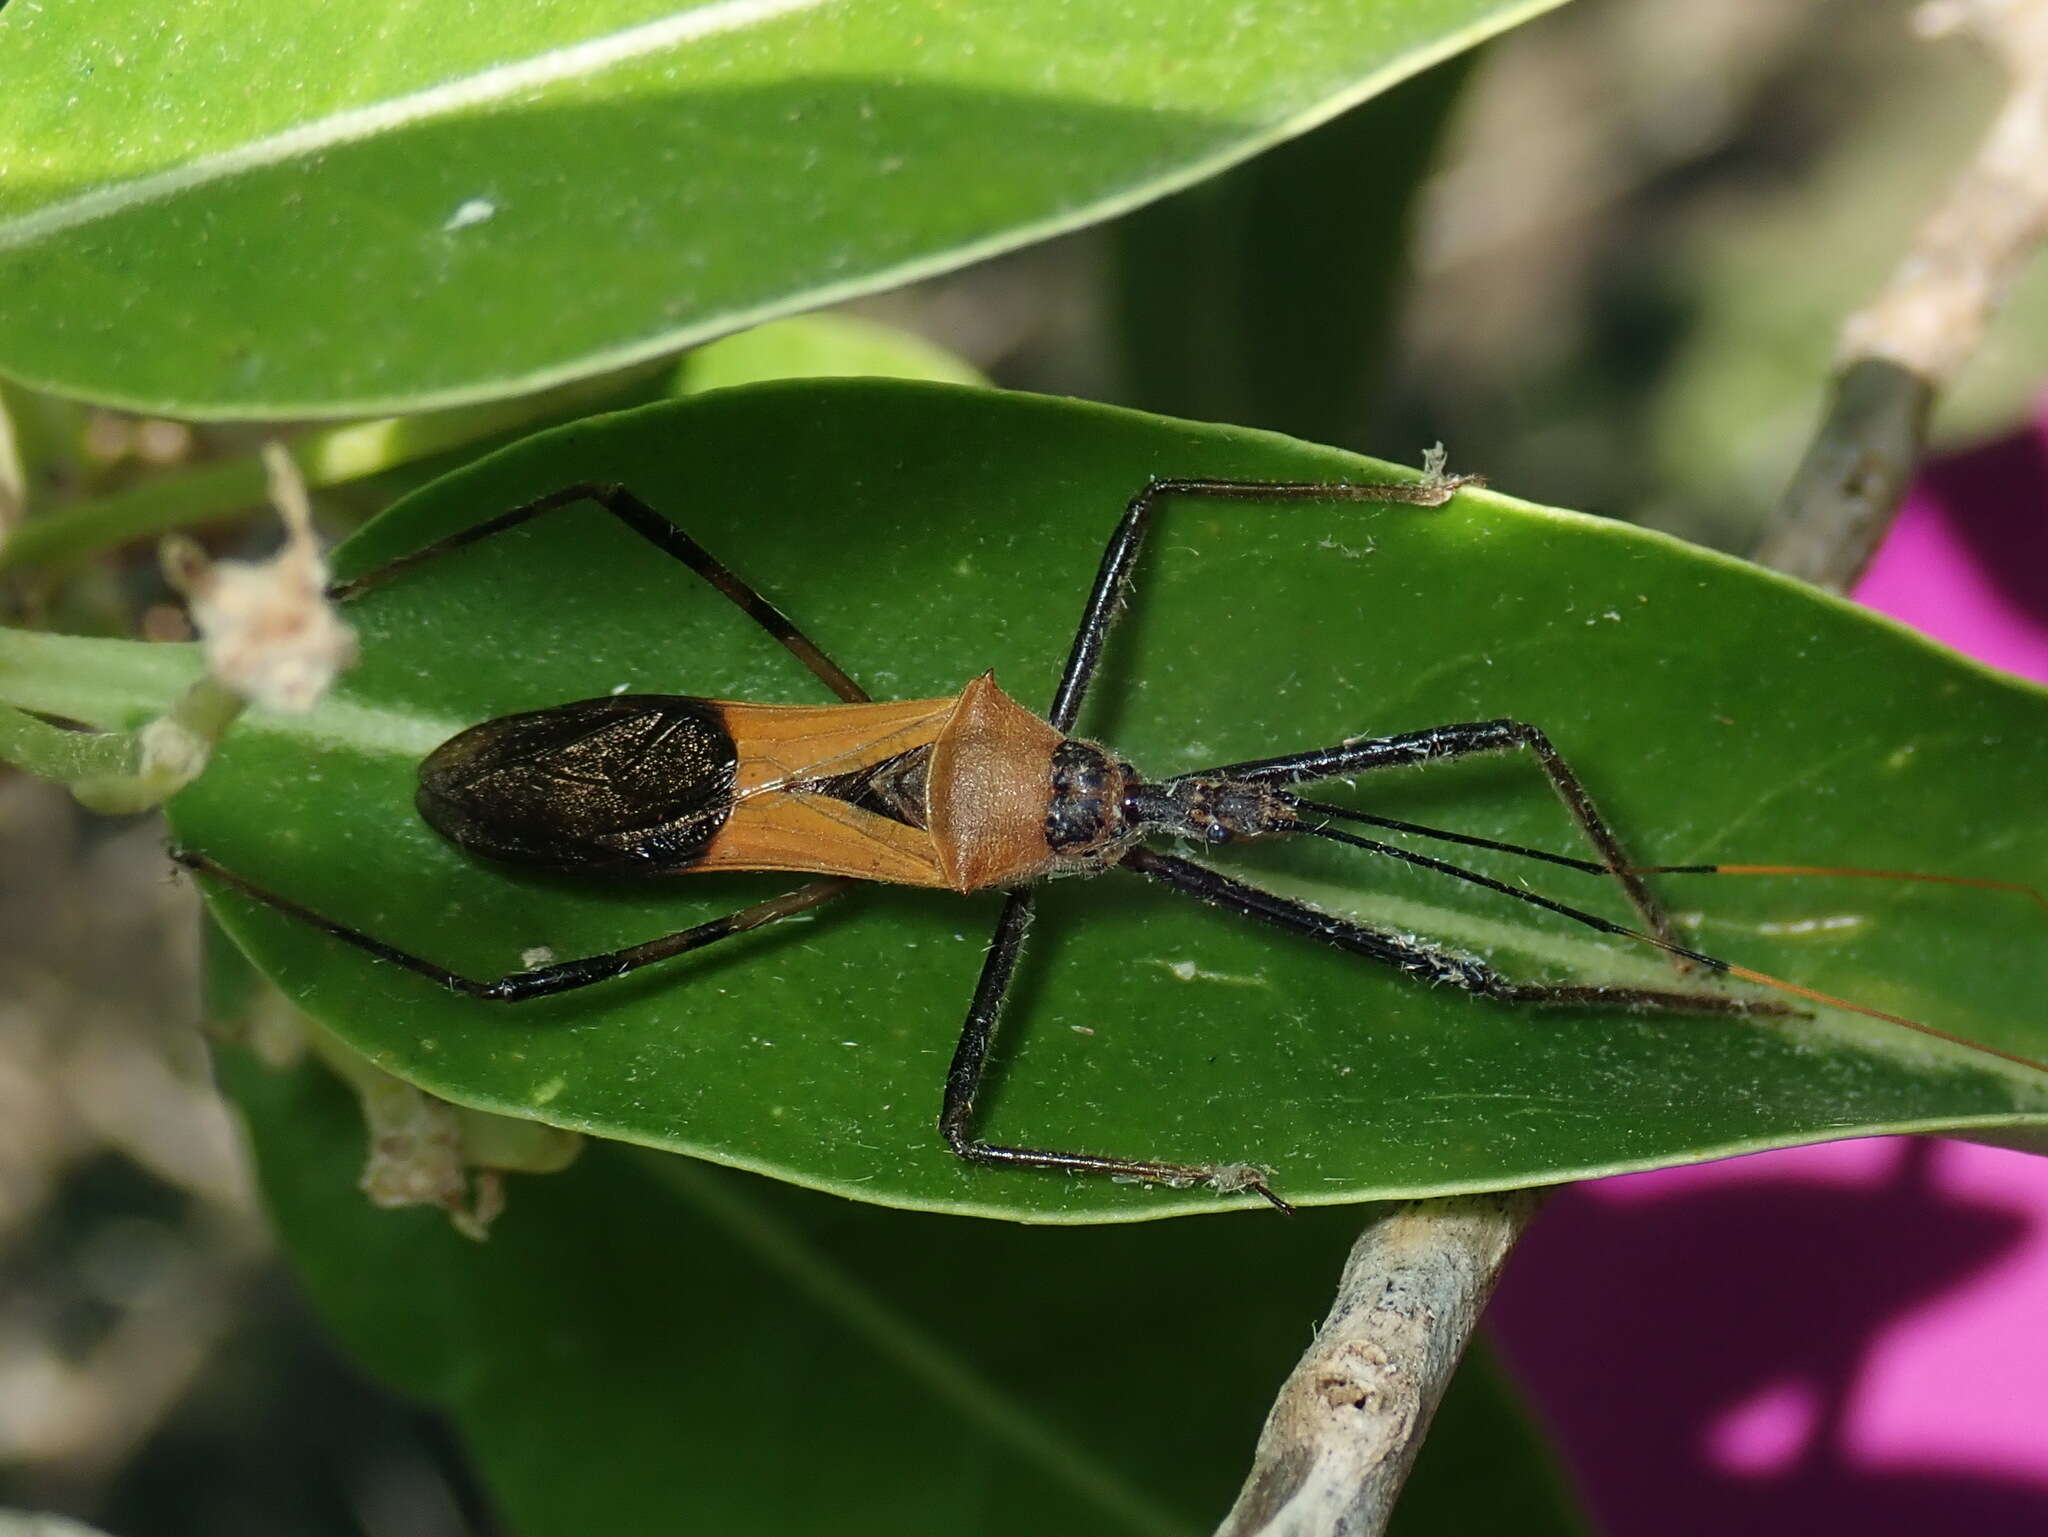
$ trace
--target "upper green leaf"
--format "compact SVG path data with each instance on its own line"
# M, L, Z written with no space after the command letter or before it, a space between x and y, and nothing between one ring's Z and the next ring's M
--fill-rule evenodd
M374 0L338 8L228 4L104 0L90 7L13 5L0 14L7 84L0 107L0 371L64 392L191 415L359 414L510 393L647 357L765 318L968 261L1104 217L1207 175L1555 2L1551 0L1339 0L1254 6L1231 0L1104 6L1084 0L974 0L938 7L851 0L595 0L479 11L458 0Z
M2048 772L2048 698L1811 589L1630 528L1466 492L1448 509L1179 503L1166 508L1081 728L1155 775L1439 723L1514 715L1545 727L1642 862L1775 861L1943 871L2048 884L2048 827L2028 813ZM1516 1185L1876 1130L2048 1122L2048 1077L1850 1015L1777 1022L1505 1008L1400 978L1115 874L1049 886L1008 1016L987 1112L992 1136L1052 1148L1272 1164L1282 1193L1309 1202ZM344 575L572 481L624 481L757 584L880 698L941 695L987 667L1029 705L1048 700L1105 537L1127 495L1154 474L1306 479L1383 475L1371 462L1273 437L1030 397L864 382L741 389L594 420L532 438L408 498L336 554ZM831 908L583 992L512 1008L467 1002L245 901L216 901L223 923L294 999L385 1067L457 1101L704 1156L883 1202L1069 1221L1209 1209L1215 1197L959 1166L932 1129L942 1075L985 948L996 899L873 887ZM333 918L477 976L512 971L535 945L566 959L650 937L760 899L793 879L701 875L609 888L488 868L438 840L412 812L415 762L447 734L490 716L628 689L809 704L825 691L737 609L592 507L579 506L413 571L352 605L365 656L337 697L302 722L252 715L171 811L179 838ZM1663 891L1697 944L1738 962L2037 1057L2048 1053L2041 912L2011 895L1891 883L1667 878ZM1252 846L1213 859L1359 918L1486 956L1510 975L1668 981L1659 957L1492 895L1343 849ZM1380 775L1326 792L1385 814L1575 853L1573 830L1532 763L1511 756ZM1478 855L1470 862L1622 918L1605 880Z

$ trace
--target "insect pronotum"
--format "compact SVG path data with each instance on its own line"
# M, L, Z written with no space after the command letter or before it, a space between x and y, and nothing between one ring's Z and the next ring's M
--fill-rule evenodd
M1346 483L1155 479L1132 497L1108 543L1050 707L1042 718L1008 697L986 672L949 697L877 703L773 604L675 524L619 484L573 484L386 563L331 590L349 601L424 563L577 503L593 503L710 583L806 666L842 702L823 706L773 706L673 695L612 695L489 720L450 738L421 762L417 807L428 824L463 849L506 863L599 876L790 870L819 877L765 902L625 948L482 979L459 974L260 887L196 850L174 849L177 862L374 956L475 1000L520 1001L591 986L837 899L859 880L954 890L1008 890L945 1080L937 1129L952 1152L969 1161L1257 1194L1286 1210L1264 1167L1250 1162L1180 1163L1127 1155L994 1144L977 1136L977 1100L991 1043L1024 943L1038 879L1125 870L1235 914L1495 1002L1719 1015L1791 1014L1794 1006L1681 984L1666 988L1515 980L1479 960L1325 912L1149 844L1157 838L1210 845L1299 834L1336 841L1466 881L1668 953L1682 975L1694 966L1934 1035L2045 1072L2047 1065L1735 965L1681 944L1642 877L1659 873L1834 873L1952 881L2042 895L2008 882L1778 866L1634 866L1567 761L1538 727L1512 718L1456 723L1150 780L1106 747L1070 736L1155 513L1170 498L1442 504L1474 479L1429 473L1417 482ZM1530 755L1554 788L1596 857L1581 859L1387 819L1305 798L1291 786L1510 750ZM1519 855L1614 879L1641 925L1633 929L1432 857L1338 828L1339 820Z

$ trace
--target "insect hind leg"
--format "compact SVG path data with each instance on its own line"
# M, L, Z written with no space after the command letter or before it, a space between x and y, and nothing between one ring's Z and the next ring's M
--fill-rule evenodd
M1345 919L1228 876L1190 860L1137 847L1125 854L1120 864L1205 903L1390 966L1421 982L1450 986L1503 1003L1539 1006L1576 1006L1650 1012L1751 1016L1797 1016L1802 1012L1783 1003L1715 992L1574 983L1525 982L1506 977L1482 961L1451 953Z
M800 630L788 616L665 515L650 506L621 484L580 481L508 510L329 587L328 597L345 602L405 571L520 526L541 515L586 502L595 504L668 556L688 566L773 637L840 698L853 703L869 702L870 695Z
M850 883L835 879L809 883L777 897L658 938L608 952L486 978L469 977L327 917L243 877L203 853L175 847L168 852L175 863L387 963L406 969L451 991L482 1002L518 1002L580 989L737 935L837 898Z

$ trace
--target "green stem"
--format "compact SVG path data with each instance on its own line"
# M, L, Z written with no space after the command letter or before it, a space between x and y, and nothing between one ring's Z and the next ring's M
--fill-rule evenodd
M161 475L137 486L56 513L30 519L19 526L0 552L0 571L25 566L56 566L81 559L98 551L148 536L212 519L262 501L265 472L253 456L228 463Z
M215 743L247 706L242 697L212 677L196 673L196 648L36 635L0 629L0 761L69 786L81 804L104 814L128 814L153 808L192 780L204 766ZM31 711L102 726L152 716L131 730L80 730L54 726Z
M0 571L26 566L58 567L126 543L224 517L265 501L266 472L253 453L235 460L156 476L145 483L21 523L0 547ZM332 488L558 417L581 414L598 404L626 404L647 396L650 379L638 377L624 383L615 375L549 393L415 417L385 418L317 431L295 441L291 451L310 489Z
M85 776L70 781L73 797L90 810L105 814L131 814L155 808L189 783L203 770L216 743L247 706L245 699L209 675L200 679L181 696L170 712L132 734L133 756L131 765L113 773Z
M0 703L44 715L79 722L110 732L138 726L173 709L180 695L198 680L204 669L198 646L190 643L148 643L132 640L42 634L0 627Z
M103 733L59 728L12 706L0 704L0 760L43 778L69 783L92 777L133 774L139 762L140 749L134 733Z

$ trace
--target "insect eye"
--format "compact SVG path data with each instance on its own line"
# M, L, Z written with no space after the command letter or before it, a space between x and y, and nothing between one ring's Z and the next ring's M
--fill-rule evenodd
M1222 824L1213 822L1207 827L1205 836L1210 844L1215 845L1225 844L1231 840L1232 834L1229 828Z

